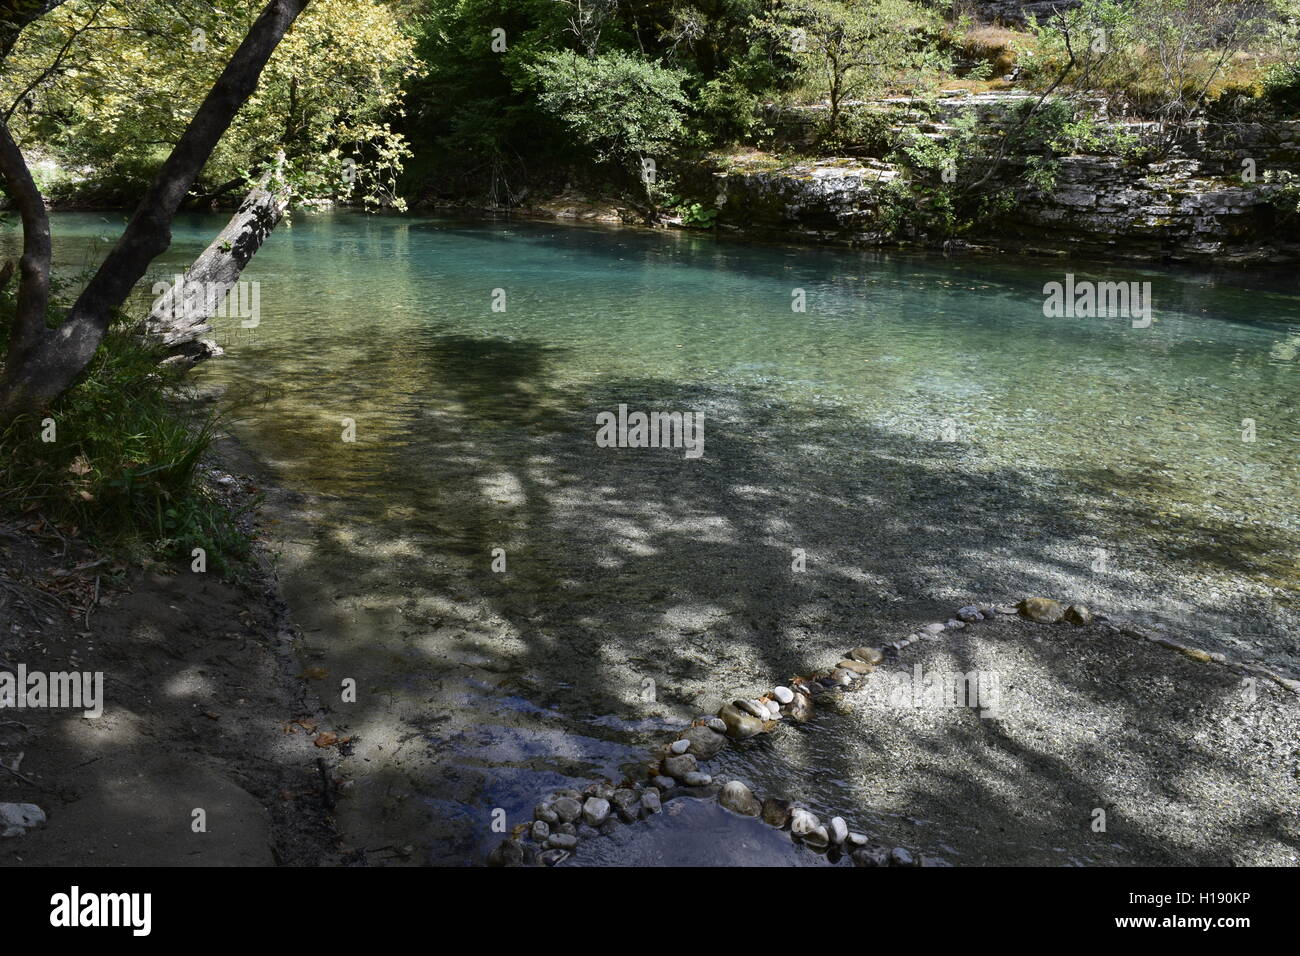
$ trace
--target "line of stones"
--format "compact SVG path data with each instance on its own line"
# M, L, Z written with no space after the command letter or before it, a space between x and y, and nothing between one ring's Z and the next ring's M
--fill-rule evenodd
M660 748L658 758L648 769L649 785L630 780L618 787L594 782L583 790L560 789L536 806L532 824L521 824L489 856L490 865L555 865L575 851L581 839L611 834L619 822L630 823L661 811L662 801L684 793L699 797L716 793L720 805L742 815L761 817L764 822L779 829L789 826L792 837L815 851L826 851L833 858L846 852L857 866L942 864L901 847L873 845L838 815L824 825L812 812L781 798L759 799L742 781L732 779L719 787L698 765L713 758L732 740L739 741L773 730L783 718L803 723L813 716L817 696L838 694L850 688L884 662L887 651L898 652L920 640L934 640L941 632L956 630L997 615L1018 615L1039 623L1067 622L1080 627L1093 622L1093 615L1084 605L1065 605L1050 599L1029 597L1014 606L982 604L964 605L948 622L927 624L908 636L878 648L860 647L851 650L832 668L795 679L758 698L736 699L722 706L716 715L699 717L674 740ZM1240 671L1259 673L1300 694L1300 683L1258 666L1229 663L1222 654L1213 654L1123 626L1117 632L1151 641L1203 662L1216 662Z

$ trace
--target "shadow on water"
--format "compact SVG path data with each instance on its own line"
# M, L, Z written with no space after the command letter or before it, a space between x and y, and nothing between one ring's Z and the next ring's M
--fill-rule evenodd
M757 387L713 387L650 377L606 377L587 384L556 384L547 373L559 350L523 340L425 330L393 370L412 399L341 459L333 434L289 409L258 417L256 445L293 448L292 459L325 462L302 547L286 564L306 594L330 581L337 607L309 609L309 652L337 675L363 675L360 703L332 706L344 729L387 747L346 770L366 777L361 801L376 833L394 828L393 842L418 837L433 862L471 862L499 837L490 828L492 809L504 807L512 823L528 820L535 800L554 787L641 772L647 745L671 725L716 708L725 692L754 692L826 665L838 650L895 637L965 601L1037 593L1142 608L1160 591L1186 611L1179 623L1216 636L1242 629L1273 647L1290 648L1288 609L1266 604L1230 608L1180 587L1183 562L1209 563L1232 575L1253 572L1261 552L1287 552L1295 543L1283 533L1155 513L1143 497L1122 492L1142 477L1095 469L963 468L969 448L872 426L831 404L785 402ZM704 411L706 455L692 462L678 449L601 449L594 446L595 414L624 403L634 408ZM1022 764L1042 764L1083 800L1098 799L1093 783L1072 769L1068 755L1038 751L979 721L941 746L1000 748ZM917 815L940 814L955 795L987 816L989 828L1026 828L1003 793L982 789L978 780L936 777L929 784L947 797L932 808L918 791ZM859 782L865 771L795 731L781 756L790 773ZM1099 585L1079 557L1096 540L1151 557L1146 576ZM1067 658L1042 659L1081 696L1102 693L1075 675ZM1191 766L1214 758L1170 738L1171 760ZM1136 832L1127 841L1152 857L1167 858L1158 835ZM388 359L358 353L351 374L361 383ZM771 744L759 740L726 760L759 763ZM1030 838L1052 841L1052 823L1040 820ZM790 570L795 548L806 549L807 570ZM660 854L628 837L627 854ZM508 561L504 573L492 570L495 547ZM1229 693L1206 682L1203 695Z

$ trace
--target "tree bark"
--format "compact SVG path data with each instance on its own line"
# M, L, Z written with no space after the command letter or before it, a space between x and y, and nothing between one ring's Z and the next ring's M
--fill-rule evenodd
M244 269L282 218L288 206L291 191L283 176L284 157L282 152L275 166L264 173L259 182L248 194L228 224L182 276L179 289L175 283L156 301L146 324L147 333L166 347L169 352L163 363L187 368L223 352L214 341L203 337L212 331L210 320L227 294L235 296L235 285ZM197 287L215 292L196 298L187 298L184 291Z
M57 329L46 329L43 312L48 299L49 231L43 203L24 161L6 126L0 123L0 168L24 218L23 284L20 288L19 316L0 387L0 423L40 409L62 393L87 365L101 342L112 317L153 260L171 244L170 222L238 110L254 91L271 53L310 0L270 0L224 69L139 204L126 229ZM39 328L32 318L40 305Z

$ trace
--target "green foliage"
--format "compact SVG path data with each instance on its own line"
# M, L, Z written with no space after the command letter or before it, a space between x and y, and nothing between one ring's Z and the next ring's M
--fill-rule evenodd
M1087 92L1099 91L1122 96L1136 106L1177 126L1194 118L1221 89L1238 53L1263 41L1270 31L1269 1L1245 4L1236 0L1084 0L1077 8L1055 14L1041 23L1031 21L1032 49L1018 61L1025 66L1025 79L1041 86L1061 80L1061 91Z
M538 100L541 108L564 123L591 151L596 161L627 163L636 158L667 152L682 129L687 100L681 88L685 73L620 52L588 57L566 51L547 54L527 68L539 85Z
M675 210L682 220L682 225L689 228L710 229L714 227L719 214L718 208L714 206L708 206L701 202L684 199L674 194L670 194L663 199L664 205Z
M773 8L760 22L774 44L785 44L792 52L803 88L819 99L826 98L829 104L829 131L832 136L839 132L844 102L878 93L933 64L937 52L925 39L926 30L937 30L938 20L933 11L905 0L791 0Z
M43 419L19 418L0 433L0 498L8 511L38 514L58 525L72 525L98 545L134 554L188 558L193 548L204 548L211 567L224 572L234 570L249 552L249 541L236 525L236 517L199 482L196 468L215 437L215 419L188 414L177 401L176 378L158 366L159 352L144 344L138 329L120 321L111 328L95 357L77 382L48 410L56 429L53 442L42 442ZM13 292L0 292L0 350L5 350L14 310Z
M23 31L0 76L0 104L16 104L11 126L23 146L39 146L73 174L58 184L64 195L80 198L83 183L91 190L90 199L129 202L154 175L259 12L262 5L230 0L68 0ZM399 205L393 187L408 148L391 123L401 116L403 83L419 70L414 44L394 15L394 3L375 0L314 0L277 48L261 77L257 91L241 110L207 163L197 191L203 194L286 152L289 178L301 196L351 198L371 204ZM347 157L355 162L356 176L343 175ZM116 197L105 194L109 185L118 190Z

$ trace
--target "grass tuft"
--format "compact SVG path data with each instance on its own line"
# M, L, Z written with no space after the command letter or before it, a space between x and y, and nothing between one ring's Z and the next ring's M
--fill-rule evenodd
M222 573L234 573L249 554L250 542L238 526L238 516L208 489L199 476L199 463L216 438L217 417L194 412L181 387L180 374L159 367L160 350L142 339L139 324L118 319L109 330L97 354L75 384L43 416L18 418L0 432L0 509L13 514L30 514L82 534L93 544L137 560L144 558L188 558L194 548L204 548L209 566ZM7 347L15 304L13 292L0 292L0 356Z

